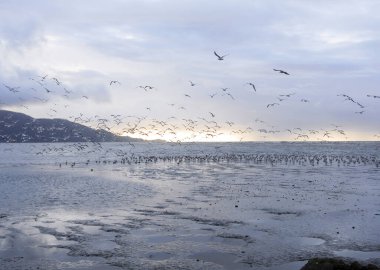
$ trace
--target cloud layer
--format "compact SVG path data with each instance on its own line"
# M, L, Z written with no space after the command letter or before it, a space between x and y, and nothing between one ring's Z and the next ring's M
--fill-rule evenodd
M21 111L36 117L54 117L67 118L79 115L110 117L111 113L126 116L145 117L146 121L165 120L175 116L178 132L186 133L182 119L215 121L224 127L219 130L229 138L249 140L256 139L294 139L295 135L285 129L319 130L322 134L337 125L348 131L335 139L376 139L375 135L380 133L380 100L369 96L380 96L379 55L377 51L380 42L380 19L376 12L380 7L379 1L319 1L318 5L311 1L177 1L159 0L129 1L42 1L19 1L0 2L0 14L2 21L0 28L0 103L1 108ZM225 123L234 122L235 130L250 128L254 131L235 136ZM213 51L227 55L223 61L217 61ZM286 70L290 76L274 72L273 68ZM248 82L255 83L257 92L253 91ZM342 94L349 95L357 104L347 99ZM143 86L155 86L147 92ZM110 85L112 79L122 83ZM277 131L270 134L258 130ZM9 90L18 87L16 92Z

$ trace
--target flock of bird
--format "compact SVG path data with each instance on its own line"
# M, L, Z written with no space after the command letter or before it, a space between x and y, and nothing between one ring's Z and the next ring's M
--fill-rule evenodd
M208 163L243 162L259 165L282 166L280 165L289 166L335 166L339 167L343 166L376 166L376 168L380 168L380 161L375 157L360 155L356 156L348 155L323 155L319 154L315 155L273 154L245 154L201 155L185 155L147 156L135 155L119 154L120 158L118 159L99 159L92 161L88 160L82 164L75 162L58 163L60 168L64 165L74 167L78 165L103 164L129 164L127 165L135 164L166 163L174 163L178 164L185 163Z
M127 135L147 139L153 138L166 140L179 143L185 141L212 140L219 137L238 138L242 141L255 136L264 139L271 139L267 136L282 133L291 135L293 140L317 140L322 141L337 138L348 138L347 132L333 123L329 129L304 129L297 127L281 130L261 119L254 120L255 128L251 126L243 127L238 123L231 121L217 121L217 113L210 111L206 116L194 118L181 118L176 114L166 119L151 118L146 115L132 115L112 114L108 116L85 116L82 112L78 115L72 115L68 118L74 122L86 125L93 128L106 130L121 135ZM3 83L4 88L14 94L23 109L28 110L30 105L36 102L46 103L51 105L47 113L50 118L57 118L63 110L70 111L70 103L60 104L55 103L55 98L60 97L64 99L83 99L83 101L91 99L88 95L70 90L65 85L60 79L47 75L29 78L35 85L28 89L28 98L23 97L25 91L19 86L13 86ZM297 94L293 92L278 95L275 101L264 106L268 109L280 106L283 102L292 98ZM217 96L225 96L232 100L237 100L228 87L224 87L208 96L213 99ZM363 114L365 106L346 94L337 95L359 107L360 111L355 111L355 114ZM155 86L143 84L135 87L146 92L157 90ZM118 80L112 80L107 84L111 87L121 87L123 83ZM244 83L255 93L260 91L252 81ZM186 107L169 102L168 106L177 108L178 110L187 111ZM223 55L213 51L218 61L224 61L228 54ZM290 76L289 72L279 69L273 69L273 71L286 76ZM380 99L380 96L367 94L366 98ZM198 87L196 82L189 80L190 87ZM192 99L191 94L185 92L184 99ZM303 98L299 102L310 103L309 99ZM152 111L152 107L146 106L146 112ZM372 135L376 140L380 138L379 134ZM9 105L5 103L0 100L0 106ZM181 131L187 135L180 136Z
M129 150L125 143L116 145L112 147L104 147L101 143L95 142L90 143L72 143L64 145L42 144L42 147L34 145L30 147L38 149L37 155L42 155L46 154L65 155L65 153L71 153L80 152L85 153L84 157L93 159L88 159L85 161L67 161L63 163L57 163L58 167L69 166L73 167L78 166L100 164L109 164L113 165L118 164L130 164L171 163L179 164L184 163L214 163L237 162L249 163L258 165L281 166L335 166L339 167L343 166L373 166L380 167L380 157L369 154L356 153L352 154L317 153L293 151L294 153L287 152L283 153L254 153L228 153L222 144L212 146L206 149L202 149L192 148L194 143L187 143L183 146L192 151L186 151L186 154L181 154L176 151L152 155L151 152L137 154L133 151L135 147L147 146L145 143L138 146L128 141ZM92 153L98 154L93 157ZM173 144L174 147L179 144Z

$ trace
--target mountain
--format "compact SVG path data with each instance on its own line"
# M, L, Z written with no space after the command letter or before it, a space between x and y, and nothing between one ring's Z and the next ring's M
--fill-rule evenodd
M123 136L118 136L102 129L96 130L83 125L62 119L36 119L22 113L12 112L13 111L0 110L0 143L9 142L15 143L38 142L117 142L140 141L144 140Z

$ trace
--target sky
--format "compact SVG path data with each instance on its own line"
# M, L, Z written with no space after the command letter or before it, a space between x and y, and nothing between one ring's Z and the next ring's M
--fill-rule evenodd
M265 0L209 0L106 0L0 0L0 109L22 112L37 118L64 118L96 128L103 128L119 134L148 139L162 139L172 141L226 141L329 140L380 140L380 134L380 24L380 1L374 0L351 1ZM219 61L214 52L225 58ZM289 75L272 70L285 70Z

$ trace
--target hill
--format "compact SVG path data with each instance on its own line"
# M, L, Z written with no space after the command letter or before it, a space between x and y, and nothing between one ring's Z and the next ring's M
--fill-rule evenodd
M13 111L0 110L0 143L9 142L15 143L38 142L117 142L140 141L144 140L123 136L118 136L102 129L96 130L80 124L63 119L36 119L22 113L12 112Z

